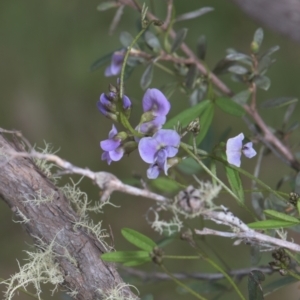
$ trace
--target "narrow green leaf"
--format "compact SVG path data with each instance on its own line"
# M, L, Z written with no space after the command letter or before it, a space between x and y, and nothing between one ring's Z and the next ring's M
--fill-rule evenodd
M156 243L152 240L146 236L132 229L127 228L123 228L121 231L121 232L125 239L126 239L131 243L138 247L139 248L149 252L151 252L156 245Z
M164 128L172 128L177 125L178 121L183 126L181 127L186 127L189 123L195 119L200 116L200 114L211 104L210 100L204 100L202 101L196 105L185 110L169 120L164 126Z
M148 46L154 50L154 51L158 51L162 48L161 47L160 43L157 37L150 31L146 31L145 35L144 36L146 42Z
M105 11L109 9L117 7L117 2L115 1L106 1L101 3L97 6L97 10L100 11Z
M292 222L280 220L265 220L261 221L255 222L248 224L249 228L256 229L274 229L291 227L296 225L300 223L299 222L295 223L296 222Z
M254 79L256 80L254 80L258 87L262 89L267 91L269 88L271 84L271 80L267 77L265 76L259 75Z
M235 61L231 61L224 58L225 59L220 60L215 66L213 70L213 74L214 73L217 75L221 75L227 73L228 73L228 68L231 66L235 65L236 63Z
M176 51L181 45L185 39L187 34L188 29L187 28L183 28L181 29L176 33L176 37L174 39L171 47L171 51L170 52L172 53Z
M191 19L196 18L214 10L214 8L210 7L204 7L197 10L187 13L183 14L179 16L175 19L175 22L188 20Z
M105 253L101 255L101 259L105 261L118 262L125 262L135 260L150 258L149 256L149 252L145 251L117 251L115 252L111 252Z
M150 63L145 70L142 76L140 81L140 85L143 90L146 90L148 88L152 81L153 75L153 65L154 64Z
M210 103L210 105L206 107L206 109L201 113L200 118L200 131L196 138L196 145L199 145L205 137L211 125L213 119L214 113L214 107L213 103Z
M253 40L260 46L261 46L264 36L264 33L262 28L259 28L255 31Z
M261 60L264 56L268 56L272 55L272 54L280 49L280 46L276 45L277 46L274 46L270 48L264 53L260 56L260 58Z
M141 265L151 261L151 258L148 254L148 257L142 258L133 259L125 262L122 264L125 266L131 267Z
M300 220L292 216L288 215L285 214L274 210L264 210L265 215L275 218L275 219L287 221L289 222L300 223Z
M131 34L125 31L123 32L121 32L120 37L120 41L122 45L126 48L130 46L133 40L133 38Z
M225 112L239 117L243 116L245 113L243 107L235 102L231 99L226 97L217 98L215 102L217 106Z
M160 192L169 193L175 192L181 189L181 186L175 181L167 177L159 177L159 178L152 180L151 179L150 185L155 189L159 190Z
M281 98L269 99L267 100L262 102L260 106L262 108L278 108L295 103L299 100L298 99L294 97L279 97Z
M234 66L230 66L228 69L229 72L240 75L244 75L248 73L249 72L248 69L242 66L238 65L232 65Z
M231 61L240 61L246 64L251 66L252 65L252 61L251 57L245 54L237 52L233 52L235 53L231 53L226 56L225 59Z
M264 298L261 282L265 280L265 276L264 275L261 271L260 271L255 270L251 271L248 277L248 290L249 300L263 300Z
M197 68L195 64L194 64L190 66L187 74L186 77L185 83L187 88L190 89L192 89L194 86L194 84L198 74Z
M198 39L197 41L196 50L197 55L199 59L204 60L206 55L207 45L207 41L205 35L201 35Z
M274 292L279 289L288 285L292 283L294 283L298 281L299 280L293 277L288 275L289 276L285 276L278 279L269 283L266 285L264 287L265 296L266 296Z
M201 166L197 163L196 162L192 157L187 157L189 158L184 159L176 166L179 170L185 174L190 175L196 174L197 173L202 169Z
M229 167L225 167L225 169L228 181L230 185L233 192L238 196L240 204L243 204L244 202L244 192L242 184L240 177L239 172Z
M232 100L238 104L242 105L246 104L251 94L251 92L249 90L245 90L240 92L231 98L233 99Z

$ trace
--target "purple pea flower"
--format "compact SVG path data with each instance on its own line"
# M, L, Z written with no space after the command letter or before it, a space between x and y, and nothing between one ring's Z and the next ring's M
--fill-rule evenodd
M105 116L110 118L114 120L116 120L116 116L115 114L117 110L117 105L116 107L117 99L117 94L114 92L109 92L108 94L102 93L98 102L97 101L97 106L100 112ZM124 110L127 110L131 108L131 102L129 98L125 95L124 94L122 101Z
M122 139L117 136L118 132L115 126L113 125L111 130L109 133L109 138L100 142L100 146L104 152L103 153L101 157L102 160L106 160L109 165L110 165L112 161L118 161L122 158L124 154L124 150L121 144L122 144Z
M242 143L245 134L241 133L235 137L228 139L227 143L226 144L226 149L227 161L231 164L240 167L241 163L241 154L243 153L247 158L251 158L255 156L257 152L253 149L253 145L252 142L249 142L244 145Z
M176 131L168 129L161 129L155 133L152 137L146 137L142 138L139 142L138 149L141 157L145 162L151 164L147 171L147 177L150 179L154 179L158 177L160 171L164 171L166 175L169 167L167 162L167 158L173 157L177 154L180 141L180 136Z
M142 103L144 114L144 119L149 120L149 121L144 122L137 127L137 130L143 133L152 133L160 129L166 120L166 116L169 111L171 106L169 102L163 93L157 89L153 88L154 89L148 89L145 93L143 98Z
M122 51L117 51L113 53L111 61L111 64L106 68L105 72L105 76L108 77L114 76L118 75L121 71L122 67L122 64L124 60L125 50L120 50Z

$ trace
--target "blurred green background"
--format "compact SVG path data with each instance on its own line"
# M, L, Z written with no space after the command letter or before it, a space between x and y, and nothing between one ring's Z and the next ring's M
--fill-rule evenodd
M116 78L104 78L104 67L94 72L89 71L90 65L98 58L120 47L119 36L121 31L129 31L132 35L136 35L136 23L140 15L126 7L120 25L112 36L108 35L108 27L114 15L114 9L101 13L95 9L101 1L57 0L45 1L31 0L0 0L0 128L21 130L30 142L42 148L45 141L52 144L55 150L59 149L59 155L76 165L89 168L96 171L105 170L113 173L122 179L130 178L134 173L145 177L146 166L135 153L110 166L101 160L99 141L105 139L111 127L111 122L103 117L95 107L100 93L107 91L108 83L115 83ZM213 6L215 11L195 20L178 23L175 28L188 27L187 43L194 49L199 35L207 35L208 45L207 63L211 67L225 55L225 50L230 47L247 52L254 32L260 25L251 20L229 1L211 0L193 0L183 1L177 0L175 3L177 14L194 10L202 6ZM258 95L258 101L280 96L300 96L299 78L300 58L299 54L300 46L264 28L265 34L263 50L278 44L281 49L274 55L277 61L268 72L273 84L268 92L261 91ZM141 231L159 241L159 234L154 234L145 220L146 211L153 203L149 200L126 196L115 193L112 201L121 207L119 209L108 207L101 216L94 216L95 220L102 220L104 227L111 226L115 237L116 248L120 250L132 249L120 235L120 228L128 227ZM7 278L18 269L16 259L21 262L25 255L23 250L30 249L31 240L27 236L20 225L12 222L13 216L4 203L0 202L0 216L1 220L0 233L1 242L0 253L0 277ZM233 268L250 266L249 247L239 246L232 249L232 241L220 239L208 238L209 243L216 249L222 248L222 255L228 265ZM145 68L140 65L126 83L126 93L133 101L132 121L134 125L138 122L143 92L139 86L140 77ZM175 292L175 284L162 282L157 283L141 284L135 282L142 295L153 292L155 299L189 299L193 296L180 295ZM249 133L244 123L239 119L226 116L219 110L214 118L212 131L217 140L221 132L228 127L232 128L231 136L242 132ZM292 171L270 155L263 164L261 178L274 187L281 176ZM203 263L194 263L170 265L172 271L215 271ZM188 106L188 98L176 91L171 98L171 116ZM285 297L290 300L300 299L297 285L291 285L266 299L281 299ZM283 110L275 110L271 113L267 111L261 112L271 126L279 126L283 115ZM99 190L84 178L80 186L94 200L99 199ZM170 78L156 68L152 86L158 88L167 83ZM174 247L168 248L170 254L183 254L188 247L179 241ZM165 14L165 1L156 0L157 15L164 20ZM232 202L222 196L218 203L224 203L242 216L240 211ZM230 82L225 75L224 80L237 92L243 89L242 85ZM237 299L236 294L232 293L218 299ZM253 171L253 163L248 161L244 164L249 171ZM293 114L292 120L299 119L299 110ZM14 299L31 299L21 294ZM56 293L53 299L67 299ZM271 257L267 254L262 262L267 263ZM155 271L155 266L146 266L146 270ZM241 285L246 293L246 281ZM245 213L244 220L249 221ZM277 274L271 278L280 278ZM66 177L62 182L69 182ZM251 185L245 181L246 187Z

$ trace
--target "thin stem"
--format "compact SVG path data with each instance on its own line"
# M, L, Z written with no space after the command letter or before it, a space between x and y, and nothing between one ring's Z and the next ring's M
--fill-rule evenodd
M224 276L229 282L235 290L239 296L242 300L246 300L246 299L242 294L240 290L230 276L220 267L212 260L210 258L206 257L203 256L204 261L205 260L221 273L224 275Z
M182 143L179 145L193 158L194 158L201 167L217 182L233 197L240 203L240 200L221 180L211 172L209 168L207 168L203 162L187 147L186 148L186 144Z
M289 271L288 269L288 274L296 279L300 281L300 275L297 274L292 271Z
M181 282L176 278L168 271L164 265L161 265L161 267L166 274L177 284L189 292L197 298L201 300L206 300L208 299L204 297L197 293L189 287L183 283Z
M154 63L155 65L156 66L167 73L173 76L175 76L175 73L171 70L163 65L157 62Z

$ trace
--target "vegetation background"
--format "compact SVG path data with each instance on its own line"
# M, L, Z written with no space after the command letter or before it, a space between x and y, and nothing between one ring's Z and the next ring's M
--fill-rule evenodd
M134 173L145 177L146 166L135 153L117 163L113 163L110 167L100 160L101 152L98 141L105 139L111 127L111 122L103 117L96 108L96 103L100 94L106 91L109 83L115 83L116 78L104 78L104 67L94 72L89 71L91 64L100 57L120 47L119 37L120 31L128 31L133 35L137 34L135 30L139 14L126 7L120 25L111 37L108 33L108 26L114 14L114 9L101 13L96 10L99 0L53 0L49 1L29 0L0 0L0 128L21 130L31 143L43 148L45 141L52 144L54 150L59 150L59 155L76 165L94 170L105 170L113 173L123 180L128 180ZM209 0L175 0L175 6L178 14L191 11L204 6L213 6L215 11L194 20L178 23L175 28L188 27L187 43L194 49L198 36L203 34L207 36L208 44L207 63L211 68L224 56L227 48L232 47L240 51L247 52L254 32L260 25L251 20L229 1ZM275 45L280 45L280 51L275 54L277 61L268 72L273 84L268 92L260 91L258 95L258 102L280 96L300 96L299 76L300 72L300 46L283 37L264 28L265 34L263 50ZM111 226L115 237L116 248L120 250L132 249L130 245L120 236L120 228L129 227L149 235L158 241L160 237L151 230L144 218L151 201L118 194L113 194L113 200L120 208L106 207L104 214L92 217L103 222L104 227ZM0 277L6 278L18 270L17 260L21 263L26 256L23 250L31 249L31 241L20 225L12 222L13 217L9 209L4 203L0 201L0 237L1 241L0 254ZM232 241L219 238L206 238L215 250L222 249L221 254L230 268L240 268L250 266L249 247L245 246L232 247ZM139 284L134 281L142 295L152 292L157 300L184 299L185 295L179 297L172 282L149 282L149 284ZM132 112L133 124L138 122L143 92L138 83L145 67L139 66L126 83L126 93L132 100L134 106ZM231 137L241 132L249 133L244 123L234 117L225 118L222 112L218 111L214 118L212 131L213 143L217 141L224 128L231 127ZM260 177L273 187L283 175L291 171L275 158L270 156L265 158ZM170 263L170 268L175 271L215 272L203 263L196 264L184 262L182 266ZM287 287L266 299L299 299L299 283ZM177 90L170 100L172 104L171 114L174 115L188 105L188 98ZM262 111L263 116L271 126L279 126L283 116L283 110ZM90 200L97 200L100 192L88 180L83 179L79 186L89 195ZM154 80L151 86L159 88L171 79L156 68ZM229 206L247 222L247 215L233 204L232 200L222 196L218 201ZM185 253L188 247L178 240L177 246L166 249L171 253ZM165 9L164 1L155 1L156 11L159 17L164 19ZM240 84L231 82L225 75L224 80L237 92L245 88ZM42 299L68 299L64 294L55 294L53 298L46 296ZM261 263L265 264L272 259L267 254L262 257ZM253 171L253 161L244 163L248 170ZM232 293L219 299L234 299L235 295ZM21 293L15 299L31 299ZM149 265L144 269L155 272L155 266ZM292 117L299 120L299 107ZM62 180L62 184L70 181L67 177ZM242 284L246 294L246 279ZM74 177L75 182L81 178Z

